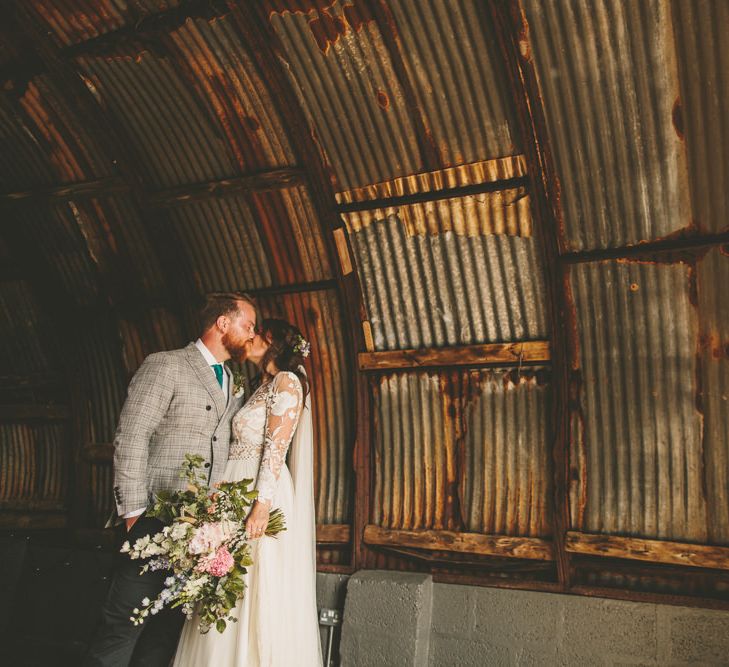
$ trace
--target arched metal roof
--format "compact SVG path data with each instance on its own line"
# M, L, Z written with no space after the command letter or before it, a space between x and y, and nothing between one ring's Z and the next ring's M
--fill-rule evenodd
M251 291L265 312L295 320L314 343L310 366L315 409L320 567L332 570L375 567L430 570L443 579L620 596L656 593L723 605L729 593L729 309L723 296L729 277L729 60L719 38L729 30L729 4L715 0L271 0L33 0L3 4L0 34L0 398L0 526L91 530L100 528L111 501L110 444L127 382L147 353L180 345L195 335L194 304L209 291Z

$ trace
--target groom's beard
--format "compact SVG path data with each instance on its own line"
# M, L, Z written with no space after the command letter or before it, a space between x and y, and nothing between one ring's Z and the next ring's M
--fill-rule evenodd
M233 361L238 362L244 361L247 355L246 352L246 345L247 341L243 339L235 339L231 336L230 332L226 332L220 340Z

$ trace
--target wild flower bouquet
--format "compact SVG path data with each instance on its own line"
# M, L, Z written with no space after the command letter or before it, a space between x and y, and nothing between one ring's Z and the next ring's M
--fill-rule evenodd
M222 633L228 622L237 620L230 612L244 595L246 568L253 564L250 544L245 531L245 519L258 491L249 490L252 479L217 484L214 492L207 486L202 457L187 454L180 476L189 480L186 491L160 492L152 509L147 511L148 516L157 517L166 525L161 532L137 539L133 545L126 541L120 550L134 559L150 559L140 571L171 570L162 590L155 600L143 599L130 620L140 625L147 616L156 614L166 605L172 607L181 606L189 620L197 610L200 632L205 633L213 626ZM273 537L285 529L284 515L276 509L271 512L265 534Z

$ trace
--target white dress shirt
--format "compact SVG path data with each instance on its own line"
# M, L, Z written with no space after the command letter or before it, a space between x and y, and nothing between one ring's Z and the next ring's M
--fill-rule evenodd
M195 345L202 355L210 367L210 371L215 378L215 372L212 367L214 365L220 363L223 370L223 384L221 389L226 397L226 403L228 396L229 377L224 363L217 360L212 354L202 341L198 338L195 343ZM126 513L122 517L123 519L132 518L140 515L146 511L146 507Z

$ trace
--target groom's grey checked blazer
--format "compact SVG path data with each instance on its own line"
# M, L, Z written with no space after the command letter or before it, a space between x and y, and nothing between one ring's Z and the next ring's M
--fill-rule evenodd
M188 483L179 476L186 453L198 454L204 457L210 484L220 481L227 462L232 418L243 402L243 398L233 396L233 382L228 369L224 367L229 376L227 399L216 379L215 374L193 342L185 348L152 354L147 357L131 380L114 441L114 493L117 517L151 505L154 494L162 490L183 490Z

